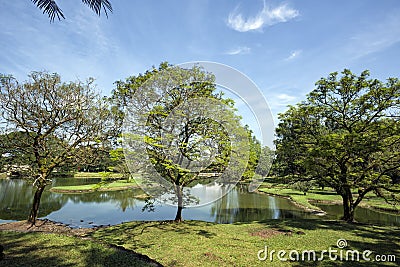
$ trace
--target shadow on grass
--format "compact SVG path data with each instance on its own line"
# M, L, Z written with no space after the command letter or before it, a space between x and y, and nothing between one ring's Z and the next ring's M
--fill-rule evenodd
M108 243L123 245L128 249L135 250L154 256L160 248L167 248L172 251L182 249L182 238L193 237L193 248L190 243L185 245L187 250L197 250L207 248L212 244L221 244L221 238L232 240L231 247L240 247L245 240L253 242L246 238L251 234L250 230L274 229L285 233L282 245L290 246L291 238L298 240L304 238L305 242L316 242L324 240L324 236L316 236L317 241L306 237L312 235L307 231L320 230L329 230L329 242L324 244L337 250L336 240L344 235L349 245L344 250L357 250L361 252L368 250L372 251L371 257L377 255L400 255L400 229L395 227L376 226L365 224L350 224L345 222L314 219L310 220L304 219L269 220L251 223L237 223L233 225L244 226L225 230L222 225L198 221L186 221L182 223L176 223L168 221L160 222L132 222L100 230L93 233L93 237ZM290 265L299 266L382 266L379 262L332 261L326 256L323 261L309 262L311 261L293 262ZM213 256L216 253L211 251L201 255L214 261L219 261ZM169 259L163 258L164 264L173 265L174 256ZM399 259L395 263L386 263L385 266L395 266ZM238 231L235 235L231 235L231 231ZM225 264L229 258L223 258ZM242 257L239 253L234 257ZM238 237L236 244L234 237ZM321 249L328 249L324 245Z
M34 233L0 232L0 242L4 247L4 259L0 261L0 266L32 266L39 267L60 266L64 267L75 266L163 266L144 256L140 255L133 252L100 244L87 240L53 234Z

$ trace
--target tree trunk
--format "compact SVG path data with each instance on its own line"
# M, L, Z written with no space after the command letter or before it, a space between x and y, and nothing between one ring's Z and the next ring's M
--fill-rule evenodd
M32 208L28 219L28 222L32 224L33 225L35 224L38 214L40 203L41 197L46 185L47 184L40 184L37 188L37 189L34 196Z
M353 222L354 220L354 212L355 208L352 201L352 198L350 197L346 194L344 194L343 196L342 194L343 204L343 216L341 219L347 222Z
M177 185L176 188L176 193L178 200L178 207L175 219L174 221L177 222L181 222L183 221L182 217L183 203L183 194L181 186Z
M175 219L173 220L176 222L181 222L183 221L182 216L182 211L183 207L182 206L178 206L178 207Z

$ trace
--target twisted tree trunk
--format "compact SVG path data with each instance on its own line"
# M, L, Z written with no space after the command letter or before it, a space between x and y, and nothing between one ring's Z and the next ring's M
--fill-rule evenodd
M44 184L40 183L42 184L38 185L37 189L34 196L32 208L30 214L28 218L28 222L32 224L32 226L35 225L39 210L41 197L46 186L45 182Z

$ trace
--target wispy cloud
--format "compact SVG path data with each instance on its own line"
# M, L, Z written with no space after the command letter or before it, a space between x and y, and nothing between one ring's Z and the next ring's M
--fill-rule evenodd
M226 51L228 52L225 52L225 54L230 55L248 54L251 52L251 48L245 46L241 46L236 48Z
M302 52L302 50L294 50L296 51L292 51L290 55L286 58L284 59L287 61L293 60L294 59L298 57Z
M366 56L372 53L378 52L383 50L399 42L400 42L400 18L398 15L398 9L397 12L390 15L388 15L386 19L380 22L376 22L375 21L373 25L369 25L365 31L360 32L356 34L351 38L349 43L347 47L347 51L352 54L353 58L358 58Z
M278 100L282 103L280 104L287 104L287 103L295 101L297 98L297 97L283 93L279 94L278 94L275 96L277 100Z
M299 97L292 94L282 93L267 92L266 91L265 96L271 109L272 110L277 113L279 113L283 111L288 105L292 105L296 103L299 99Z
M229 15L227 22L228 26L237 31L242 32L261 30L265 26L270 26L278 23L285 22L294 18L299 15L299 11L295 9L291 8L286 4L280 5L274 8L270 7L264 2L263 9L256 15L252 17L244 18L242 14L239 11L237 6Z

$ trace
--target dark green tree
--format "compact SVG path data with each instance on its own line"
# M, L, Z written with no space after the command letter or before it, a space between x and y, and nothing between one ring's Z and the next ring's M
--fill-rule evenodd
M271 170L272 163L274 159L274 151L270 148L267 146L263 146L260 150L260 154L258 164L256 169L256 173L264 177L268 176Z
M258 166L261 152L261 144L259 140L255 137L250 129L249 130L247 126L245 127L248 132L248 136L250 148L249 153L249 158L246 170L243 174L242 177L243 180L251 180L254 176L255 175L257 166Z
M59 20L61 20L61 18L65 19L63 12L60 8L55 0L31 0L37 7L49 16L51 22L53 22L56 16ZM96 13L99 17L103 9L105 14L108 18L108 11L111 12L113 11L111 3L107 0L83 0L81 1Z
M276 131L277 135L276 144L278 162L284 175L291 174L292 180L297 181L317 180L319 184L330 186L342 197L344 214L343 219L351 223L354 218L354 210L368 193L373 192L377 195L383 197L388 201L393 200L396 204L396 187L389 176L400 169L400 108L400 81L396 78L389 78L385 84L378 80L369 78L369 71L364 71L358 77L349 70L345 69L340 78L336 72L316 82L316 88L308 95L307 100L295 106L290 107L288 111L279 115L280 122Z

